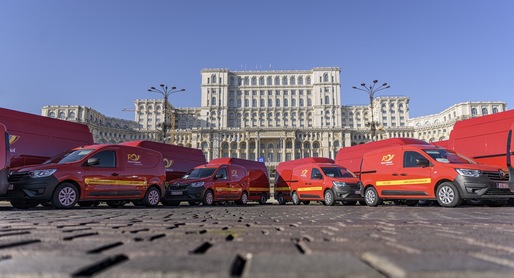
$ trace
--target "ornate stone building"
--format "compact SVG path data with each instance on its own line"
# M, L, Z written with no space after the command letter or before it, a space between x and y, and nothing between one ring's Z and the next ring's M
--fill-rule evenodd
M507 104L504 102L492 102L465 102L453 105L440 113L431 115L414 118L410 119L408 125L414 127L415 133L414 137L428 142L439 141L448 139L451 131L457 121L490 114L507 111Z
M203 150L208 160L219 157L235 157L254 160L263 160L272 167L282 161L317 156L334 158L340 148L370 141L370 131L371 113L369 105L357 106L342 106L341 97L340 68L328 67L309 70L273 71L231 71L227 69L202 69L201 74L201 106L196 108L177 108L168 103L167 123L173 123L170 133L163 137L160 127L165 120L163 99L135 99L135 121L131 121L107 117L90 108L82 106L44 106L41 115L86 123L91 127L96 143L114 143L139 139L162 141ZM375 97L373 115L374 121L378 124L377 139L397 137L412 137L428 140L433 138L444 139L457 119L478 115L483 111L500 112L507 108L504 102L484 102L457 104L436 115L409 119L409 97L403 96Z

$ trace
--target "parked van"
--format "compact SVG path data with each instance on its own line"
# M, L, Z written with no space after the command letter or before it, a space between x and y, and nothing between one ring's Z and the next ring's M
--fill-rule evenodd
M204 155L201 150L192 148L174 145L151 141L141 140L143 141L131 141L120 143L122 145L140 147L150 149L160 152L163 158L164 167L166 172L166 181L171 181L182 177L192 169L197 166L202 165L207 163Z
M213 159L207 164L196 167L182 178L170 183L166 190L165 197L165 204L174 206L179 205L181 201L186 201L191 205L197 205L201 203L205 205L212 205L217 202L230 201L236 201L237 204L244 205L248 203L251 182L249 172L241 162L247 160L237 159Z
M345 204L354 205L358 201L363 201L360 191L360 184L358 179L353 173L342 167L334 163L334 159L314 157L294 160L280 163L277 168L276 178L279 190L276 197L280 204L285 204L285 195L283 191L287 187L290 191L289 195L293 204L297 205L301 203L308 204L312 201L321 201L326 205L334 205L336 201L340 201Z
M452 151L430 145L414 145L410 144L387 147L365 153L362 160L360 179L363 187L361 191L368 206L376 206L383 200L437 200L440 205L446 207L457 207L463 199L481 199L491 206L498 206L503 205L505 200L514 196L509 190L506 177L498 167L478 164L470 159Z
M1 199L10 201L14 208L28 208L36 206L41 202L51 202L56 208L71 208L77 203L86 206L96 201L107 201L108 205L116 206L117 202L127 200L140 200L147 206L157 206L163 195L165 176L162 155L156 151L143 148L121 145L89 145L73 149L64 154L55 157L41 165L25 166L12 169L9 179L12 189L7 191L6 197Z
M341 148L338 152L336 156L335 163L349 170L354 173L358 176L360 175L360 168L363 155L367 152L385 147L397 145L417 144L420 145L428 145L428 143L422 140L410 138L393 138L389 139L381 140L348 147Z
M5 195L9 187L9 183L7 179L8 175L9 161L8 156L9 158L9 139L8 141L9 136L6 129L5 125L0 123L0 196Z
M67 151L73 148L85 145L90 145L94 143L92 135L87 125L73 122L56 119L47 117L3 108L0 108L0 123L5 126L9 135L10 148L9 153L10 167L17 167L25 165L39 164L56 155Z

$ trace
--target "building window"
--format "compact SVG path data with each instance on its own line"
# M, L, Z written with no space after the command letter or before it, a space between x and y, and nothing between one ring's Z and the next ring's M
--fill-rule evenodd
M290 81L290 85L296 85L296 80L294 76L291 76Z
M479 113L477 113L477 109L476 108L472 108L471 110L471 114L474 116L475 116Z
M273 77L269 76L267 78L267 85L272 85L272 78Z
M252 77L251 84L252 85L254 86L257 85L257 81L256 77Z
M300 99L299 102L300 107L303 107L304 105L304 99Z
M244 85L249 85L249 79L250 78L246 77L244 79Z
M311 79L309 75L306 79L307 86L308 85L312 84L311 83Z
M212 97L211 100L211 105L214 105L212 106L216 105L216 97Z
M482 115L488 115L488 109L486 108L482 108Z
M275 84L273 85L280 85L280 79L277 75L275 78Z
M276 101L276 107L280 107L280 101L278 98Z
M323 76L323 82L328 82L328 75L326 72Z

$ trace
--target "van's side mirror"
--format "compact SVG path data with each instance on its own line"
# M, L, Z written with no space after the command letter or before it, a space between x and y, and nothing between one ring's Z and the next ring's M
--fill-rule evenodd
M100 164L100 160L97 158L89 158L87 161L87 166L91 166Z
M417 158L416 161L416 163L418 166L427 167L429 166L429 162L428 159L424 158Z
M322 179L322 175L320 173L316 173L313 175L313 179Z

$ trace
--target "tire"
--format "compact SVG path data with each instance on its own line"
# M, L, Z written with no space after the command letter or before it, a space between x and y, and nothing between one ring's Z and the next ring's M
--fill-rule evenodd
M292 203L295 205L299 205L300 203L301 202L299 197L296 191L294 193L293 191L292 198Z
M512 199L509 199L507 203L510 205L514 206L514 199L510 198Z
M471 206L482 206L486 205L486 201L485 203L484 200L476 199L466 199L468 200L463 200L463 203L467 204Z
M242 194L240 199L236 201L236 204L241 205L246 205L248 202L248 193L244 191Z
M374 207L378 205L380 201L380 199L376 190L373 186L371 186L365 189L365 201L368 206Z
M343 205L346 205L353 206L357 204L357 201L342 201Z
M180 201L165 200L161 202L163 203L162 204L165 206L178 206L180 205Z
M99 204L99 202L97 201L78 201L78 205L81 207L87 207L98 206Z
M310 201L303 201L301 202L305 205L309 205L310 203Z
M267 195L266 193L262 193L260 196L259 200L259 204L262 205L266 204L267 200Z
M51 201L41 201L40 204L44 207L53 207L53 205Z
M63 183L58 185L53 194L52 198L52 202L56 208L63 209L68 209L74 207L77 203L79 199L79 193L75 185L68 183Z
M106 201L107 205L113 208L123 207L126 203L126 201L114 200L112 201Z
M10 201L12 207L19 209L27 209L35 207L38 205L39 205L39 201Z
M161 193L159 189L155 187L150 187L147 191L144 198L143 199L143 204L147 207L156 207L159 203L161 199Z
M363 206L366 205L367 205L365 201L364 200L362 201L358 201L359 205Z
M439 204L443 207L456 207L460 205L462 201L462 199L458 190L454 184L450 182L442 182L437 188L436 193L436 197Z
M410 206L415 206L417 205L419 201L417 200L405 200L405 205Z
M198 206L200 203L201 202L195 201L188 201L188 204L191 206ZM178 203L177 204L178 206Z
M280 193L278 196L277 202L278 200L279 205L284 205L288 202L286 202L284 197L283 194Z
M335 203L334 194L332 190L330 189L326 189L324 193L324 205L329 206L333 206Z
M484 200L484 204L487 206L492 207L501 207L507 204L508 200Z
M214 203L214 194L212 190L207 190L204 195L202 203L205 205L212 206Z

